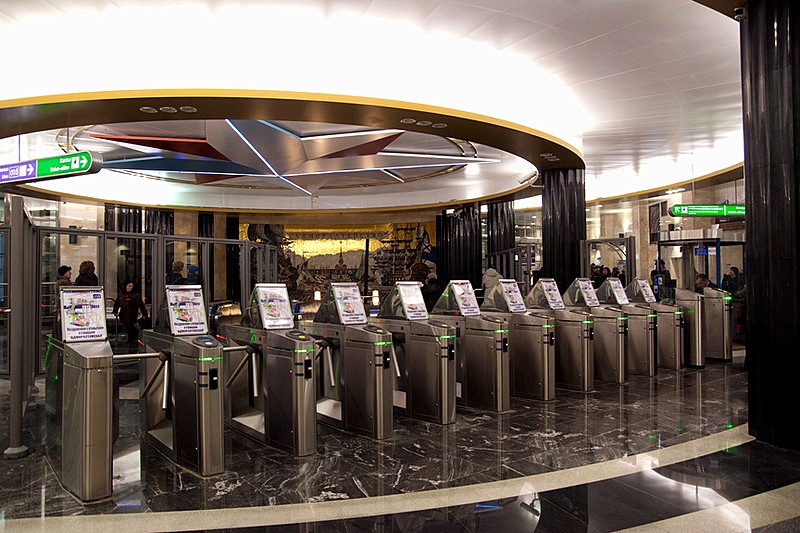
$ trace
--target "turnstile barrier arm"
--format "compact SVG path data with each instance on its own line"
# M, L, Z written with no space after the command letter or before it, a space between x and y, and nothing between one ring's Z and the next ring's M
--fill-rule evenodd
M233 383L241 372L245 366L250 360L250 356L243 358L231 375L225 383L225 388L230 388ZM241 348L244 350L245 347L235 347L237 348ZM227 348L222 348L224 352Z
M399 367L399 363L397 360L394 343L393 342L390 346L392 362L395 370L396 375L397 379L402 377L401 372Z
M140 396L140 398L145 398L153 386L162 369L164 369L168 358L164 352L153 352L151 353L136 354L136 359L157 358L161 359L159 365L149 379ZM130 355L123 358L126 360L134 359ZM115 355L112 359L122 358L124 357ZM166 374L165 379L166 381Z
M164 368L164 377L162 397L162 410L166 411L168 406L168 401L169 381L170 377L169 372L169 365L163 360L162 364Z
M336 383L332 357L331 345L328 341L321 339L314 341L320 348L315 355L315 359L324 353L325 361L325 365L328 370L329 378L331 387L335 387Z

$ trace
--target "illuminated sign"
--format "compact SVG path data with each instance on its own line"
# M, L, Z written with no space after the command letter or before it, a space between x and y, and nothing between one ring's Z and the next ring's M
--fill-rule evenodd
M745 217L745 205L719 204L677 204L668 209L671 216L680 217L717 217L736 216Z

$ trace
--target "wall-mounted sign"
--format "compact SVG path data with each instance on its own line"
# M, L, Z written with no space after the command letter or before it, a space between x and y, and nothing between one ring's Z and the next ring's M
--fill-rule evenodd
M166 291L171 333L176 336L206 334L208 330L206 319L206 311L201 287L197 285L171 285L166 287Z
M708 217L745 216L745 205L715 204L679 204L670 207L669 212L671 216L680 217Z
M22 162L0 166L0 185L8 183L19 183L64 177L81 174L96 173L102 169L103 160L101 155L85 151L59 155L58 156Z
M100 341L106 340L107 336L104 292L102 287L83 287L79 288L65 287L60 290L60 305L62 329L62 337L65 342Z

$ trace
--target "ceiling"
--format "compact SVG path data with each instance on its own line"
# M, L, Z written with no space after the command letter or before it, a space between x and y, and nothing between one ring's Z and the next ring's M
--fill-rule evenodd
M608 0L320 0L243 2L223 0L157 2L146 0L31 0L0 4L0 35L25 38L26 53L10 59L5 71L16 73L0 89L0 135L47 130L0 141L0 164L42 156L59 147L99 150L109 163L99 175L44 182L36 186L56 194L125 201L115 190L139 191L143 204L272 210L432 205L500 195L526 186L536 167L587 166L587 199L620 195L693 179L743 161L738 26L734 20L692 0ZM91 73L59 79L37 65L53 60L52 39L43 40L43 30L73 26L79 20L93 28L69 55L95 65ZM196 108L197 113L143 113L171 106ZM314 104L290 111L294 101ZM247 99L231 93L242 88Z

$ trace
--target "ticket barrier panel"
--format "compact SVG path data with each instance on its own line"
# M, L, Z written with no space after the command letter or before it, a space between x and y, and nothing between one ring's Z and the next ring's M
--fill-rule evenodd
M583 307L586 312L591 313L594 324L594 351L595 379L621 384L627 382L628 318L625 312L618 308L601 305L590 280L586 278L577 278L562 296L567 307Z
M631 303L619 279L611 277L605 280L596 291L597 296L600 301L618 307L627 317L627 353L626 366L628 374L643 375L649 377L655 376L656 370L656 350L657 314L647 306Z
M46 450L48 459L61 485L81 501L87 502L105 499L111 497L113 472L112 459L113 438L112 434L113 388L113 353L108 341L65 343L48 337L45 410L46 418Z
M642 278L635 278L625 290L626 295L631 302L641 305L646 305L657 315L656 344L656 359L658 367L675 370L679 370L683 367L684 355L684 311L680 306L663 302L657 302L652 290L647 280Z
M675 289L675 296L676 303L681 306L684 313L684 365L689 367L702 368L705 366L705 355L703 351L703 340L705 316L704 315L705 307L703 304L703 295L699 294L694 291L686 289Z
M452 280L432 310L432 317L455 328L456 340L456 404L502 413L510 410L510 384L508 342L508 320L482 314L469 281L461 280Z
M223 348L220 342L207 334L180 336L145 329L143 336L145 350L165 354L161 359L148 358L140 360L140 412L142 432L146 441L174 462L184 465L201 476L206 477L224 472L223 394L220 385L223 356Z
M731 332L732 310L732 296L726 291L717 288L705 287L703 291L704 320L703 327L703 352L705 357L730 362L732 361L732 339Z
M485 315L508 320L509 369L510 377L510 395L546 401L555 399L555 322L554 318L541 313L528 312L516 281L512 279L501 279L485 297L481 309Z
M366 324L366 315L357 285L353 283L332 283L322 302L313 322L304 322L299 326L303 332L317 339L319 347L314 362L313 372L316 377L317 395L316 413L317 421L339 428L382 440L393 436L393 415L392 362L391 358L392 334L379 326Z
M566 307L554 278L541 278L534 286L525 298L525 304L530 313L552 317L555 323L555 378L557 386L582 392L592 392L595 388L594 320L591 313L580 309Z
M316 349L314 338L298 329L270 330L243 326L223 325L220 333L234 345L225 349L224 379L225 383L225 423L233 429L257 441L299 456L316 454L316 394L313 377L313 360ZM234 346L247 347L247 350L228 350Z

